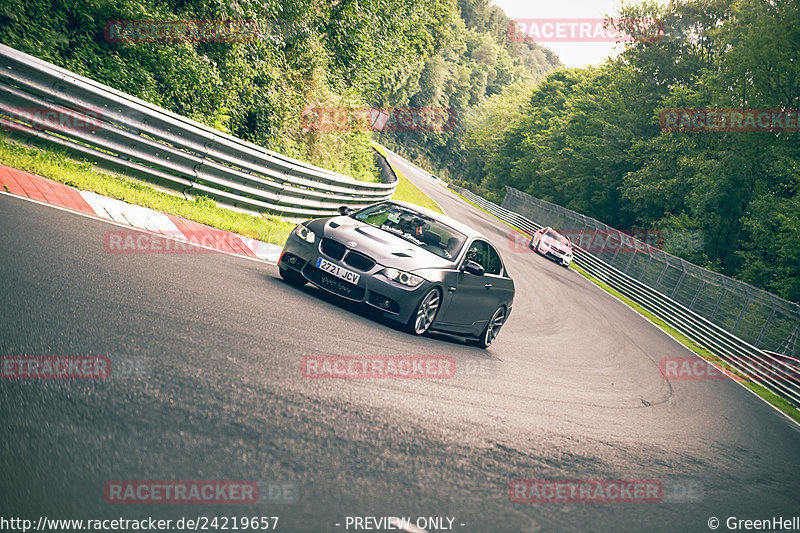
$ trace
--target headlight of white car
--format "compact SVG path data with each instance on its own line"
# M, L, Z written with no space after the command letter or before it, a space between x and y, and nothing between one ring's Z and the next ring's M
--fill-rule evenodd
M314 232L310 230L303 224L299 224L295 229L294 232L298 237L305 241L309 243L315 243L315 236Z
M422 277L400 270L393 268L385 268L379 272L389 279L410 287L416 287L425 280Z

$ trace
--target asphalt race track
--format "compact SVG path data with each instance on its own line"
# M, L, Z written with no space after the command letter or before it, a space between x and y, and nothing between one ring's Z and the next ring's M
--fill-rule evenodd
M219 253L109 254L103 248L104 233L115 228L108 223L0 194L0 355L107 355L115 370L107 380L0 380L0 517L72 519L280 516L277 531L318 533L346 531L347 516L454 517L454 532L604 531L708 531L709 517L728 518L757 519L800 516L800 427L731 380L666 380L658 369L661 359L691 354L643 318L575 273L517 247L506 226L461 200L411 166L396 163L451 216L483 231L499 248L518 287L513 310L495 345L485 352L440 334L415 338L361 307L343 303L315 288L294 289L279 279L276 266ZM104 499L104 486L112 480L251 480L292 489L292 497L243 505L111 504ZM327 380L302 377L300 358L316 355L451 355L460 370L447 380ZM651 503L517 503L509 500L509 482L520 480L659 480L667 491L662 501Z

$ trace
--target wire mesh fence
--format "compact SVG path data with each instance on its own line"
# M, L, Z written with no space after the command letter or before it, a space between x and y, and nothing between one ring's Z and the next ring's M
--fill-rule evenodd
M507 186L506 195L501 207L567 234L574 243L604 262L682 305L759 349L798 358L797 338L800 333L800 306L743 282L706 269L663 251L664 239L674 239L670 243L672 250L679 246L698 246L697 234L663 235L651 232L623 232L579 213L534 197ZM675 243L676 238L683 241Z

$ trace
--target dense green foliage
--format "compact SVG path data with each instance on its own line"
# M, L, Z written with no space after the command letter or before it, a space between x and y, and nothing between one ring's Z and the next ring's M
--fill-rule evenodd
M627 9L622 15L661 18L666 31L661 41L632 43L617 57L596 68L556 71L535 88L524 110L513 115L500 135L468 134L467 159L472 162L463 176L465 185L498 201L503 197L505 184L596 218L618 228L651 228L666 231L700 231L703 236L703 249L681 253L689 260L744 280L795 301L800 298L800 135L796 132L663 132L659 120L660 110L674 108L800 108L800 4L795 0L695 0L684 3L673 0L668 6L643 5Z
M405 79L396 88L389 87L371 103L381 107L443 108L450 109L455 120L452 128L441 131L401 131L381 133L378 137L381 142L415 159L423 161L447 177L460 176L469 163L464 158L466 139L473 134L481 136L501 133L504 125L504 112L518 112L530 90L548 73L561 66L561 62L552 51L534 44L511 39L509 32L509 19L499 7L490 4L489 0L458 0L458 16L452 18L447 29L447 37L438 53L432 56L417 69L408 71Z
M444 39L454 10L450 0L274 0L270 1L242 0L98 0L5 0L0 11L0 35L3 43L261 145L369 180L375 173L368 132L336 132L324 135L301 131L301 111L310 104L333 106L362 105L396 78L398 69L410 68L436 52L440 40ZM260 37L249 42L106 42L103 31L108 20L176 20L256 20Z
M382 105L403 106L450 104L463 110L519 79L532 79L552 69L558 59L535 46L504 42L507 19L497 8L487 11L492 24L479 28L487 0L465 2L469 21L466 25L454 0L116 0L5 0L0 11L0 39L3 43L258 144L366 180L377 175L370 147L371 131L303 131L303 111L309 107L346 108ZM107 42L103 25L113 20L199 20L256 21L259 37L245 42ZM456 94L448 103L437 96L442 91ZM427 144L424 134L414 141ZM445 88L431 81L441 78ZM430 140L443 134L429 132Z

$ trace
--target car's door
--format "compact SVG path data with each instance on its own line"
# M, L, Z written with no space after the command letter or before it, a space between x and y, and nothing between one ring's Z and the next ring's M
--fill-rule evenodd
M443 323L447 323L453 331L460 331L466 333L478 334L482 331L492 314L502 302L508 291L509 280L503 277L503 266L498 253L490 243L478 238L469 243L459 266L463 266L468 261L474 261L484 267L485 274L480 276L459 270L449 273L445 278L445 290L449 291L449 303L443 311L444 316L439 321Z
M514 293L514 285L496 249L489 242L486 271L483 277L491 284L490 291L486 294L488 306L486 310L485 318L480 319L482 325L476 333L481 334L485 325L495 312L501 305L505 305L509 312L513 301ZM485 281L484 286L488 285Z

